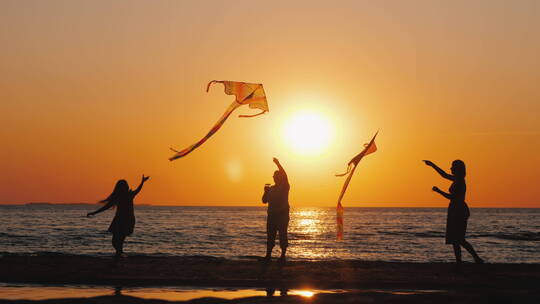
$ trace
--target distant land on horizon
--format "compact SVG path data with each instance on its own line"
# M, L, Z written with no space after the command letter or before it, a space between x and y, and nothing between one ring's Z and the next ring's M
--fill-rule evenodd
M98 205L102 205L102 204L98 202L94 203L61 203L41 202L28 202L30 203L12 204L3 204L6 205L17 205L36 206L54 206L58 205L69 206L78 206L82 205L84 206L89 205L93 206ZM151 204L137 204L135 205L142 206L151 206Z

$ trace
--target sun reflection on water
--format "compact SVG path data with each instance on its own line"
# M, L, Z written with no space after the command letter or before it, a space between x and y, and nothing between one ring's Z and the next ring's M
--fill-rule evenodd
M252 297L268 297L274 296L275 289L222 289L206 288L194 289L178 287L145 288L115 287L117 288L84 286L64 287L23 285L10 285L0 284L0 298L7 300L35 300L39 301L44 300L74 298L83 298L104 297L113 295L117 296L128 296L140 299L154 299L169 301L189 301L207 297L218 298L225 300L231 300ZM319 293L332 293L336 291L328 290L292 289L281 289L279 295L280 296L294 295L306 298L310 298Z
M328 210L317 208L302 209L292 210L291 213L291 219L289 227L289 238L292 243L296 243L298 245L290 247L294 254L303 258L312 259L320 259L332 254L327 248L322 248L317 240L321 238L326 234L331 232L334 228L333 222L329 221L330 218L327 214Z
M310 298L315 294L313 291L307 290L295 290L288 293L291 295L298 295L303 297Z
M321 233L321 222L322 210L310 209L308 210L303 210L299 212L294 213L293 231L297 231L303 233Z

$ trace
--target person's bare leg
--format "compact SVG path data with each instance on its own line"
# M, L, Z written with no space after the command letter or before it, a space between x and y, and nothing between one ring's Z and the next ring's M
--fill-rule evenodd
M286 224L280 227L279 232L280 243L281 253L279 260L281 263L285 263L286 259L286 253L288 245L288 236L287 232L288 224L288 220Z
M126 237L127 236L124 235L120 236L119 245L120 243L120 251L121 255L124 255L125 256L123 252L123 248Z
M275 245L275 240L277 232L277 230L272 226L274 225L267 224L267 248L266 255L264 259L266 261L270 261L271 259L271 254L273 249Z
M460 265L462 261L461 255L461 251L460 244L458 243L452 243L455 255L456 263L456 264Z
M485 262L480 258L470 243L465 240L464 239L461 243L461 247L462 245L471 255L474 259L476 263L481 263Z
M112 240L112 244L116 252L115 256L118 257L121 255L122 251L122 244L121 244L119 235L115 234L113 234Z
M286 247L281 246L281 255L279 259L280 262L285 262L286 260L286 255L287 247L285 246Z
M125 235L113 234L112 242L113 246L114 247L116 252L115 257L119 258L120 257L122 256L123 252L123 245L126 237Z
M264 259L269 261L270 259L271 261L271 254L274 246L268 243L267 244L267 249L266 254Z

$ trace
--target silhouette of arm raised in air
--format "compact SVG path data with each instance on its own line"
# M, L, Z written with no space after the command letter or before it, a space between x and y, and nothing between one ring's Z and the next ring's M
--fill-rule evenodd
M116 202L112 200L108 200L106 204L102 207L97 210L96 211L87 213L87 217L89 217L104 211L112 207L115 203Z
M447 173L432 162L428 160L424 160L425 164L431 167L444 178L449 180L454 181L454 176L450 174Z
M141 190L144 184L149 178L149 176L147 176L145 177L143 173L141 180L141 181L138 187L133 191L132 192L133 196L137 195Z
M283 180L286 185L289 185L288 178L286 173L284 169L281 165L278 159L274 157L273 160L274 164L275 163L283 177Z

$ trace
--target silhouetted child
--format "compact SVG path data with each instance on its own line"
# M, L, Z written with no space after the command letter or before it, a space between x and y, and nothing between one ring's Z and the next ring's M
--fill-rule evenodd
M289 220L289 207L288 196L290 187L287 176L285 171L277 159L273 158L274 163L278 166L278 170L274 172L273 178L275 183L273 186L265 185L264 192L262 199L262 203L268 203L267 216L267 250L265 258L265 261L270 261L273 248L275 244L276 235L279 231L279 236L281 251L281 256L279 260L281 263L285 263L285 258L288 242L287 232Z
M134 229L135 221L133 202L134 197L139 193L145 182L150 178L143 175L139 186L135 190L131 190L125 180L120 180L117 182L113 191L105 200L100 201L101 203L105 203L105 205L96 211L88 213L87 217L91 216L106 210L116 205L116 214L107 231L113 234L112 240L112 244L116 251L115 257L120 257L123 253L123 245L126 237L132 234Z
M460 160L452 161L451 174L447 173L432 162L424 159L425 164L433 168L443 177L453 182L449 189L449 194L435 186L431 189L440 194L451 201L448 208L446 227L446 244L452 244L453 246L457 265L461 265L461 250L460 246L464 247L472 256L477 264L485 262L479 257L470 243L465 240L465 236L467 227L467 222L470 215L469 209L465 201L466 187L465 179L466 173L466 168L464 162Z

